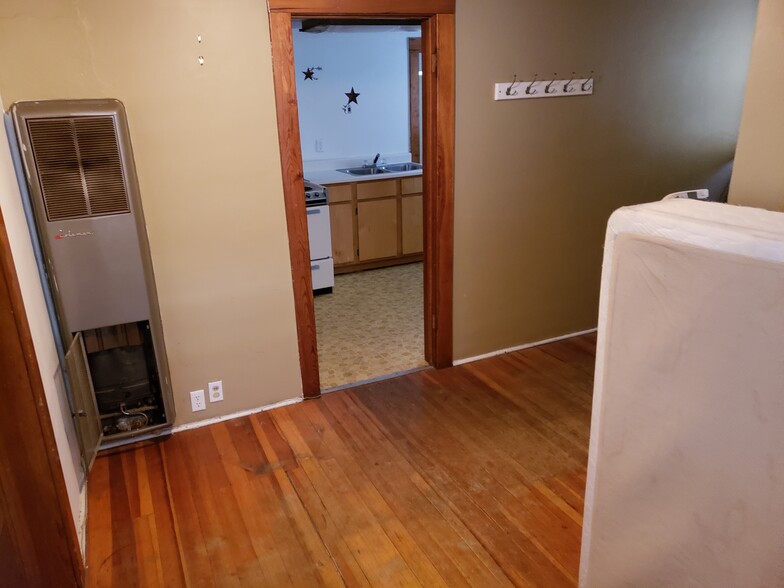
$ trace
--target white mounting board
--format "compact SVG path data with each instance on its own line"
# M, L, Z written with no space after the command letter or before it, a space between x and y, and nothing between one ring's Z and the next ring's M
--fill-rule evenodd
M512 100L580 96L593 94L594 78L583 78L579 79L535 80L499 83L494 84L494 100ZM511 94L506 94L511 86Z

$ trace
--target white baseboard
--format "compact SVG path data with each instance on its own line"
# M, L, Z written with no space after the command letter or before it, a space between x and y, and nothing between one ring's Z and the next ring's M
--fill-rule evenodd
M303 398L299 397L278 402L273 404L216 417L190 423L175 426L172 430L173 433L202 427L221 422L235 419L270 410L302 402Z
M499 350L484 354L452 361L455 366L473 362L509 353L543 345L574 337L596 332L596 328L568 334L548 339Z

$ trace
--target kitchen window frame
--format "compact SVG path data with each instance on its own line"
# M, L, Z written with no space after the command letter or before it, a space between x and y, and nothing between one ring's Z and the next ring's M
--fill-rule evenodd
M425 360L437 369L452 366L454 190L455 52L455 0L378 0L371 3L366 0L268 0L274 82L285 208L287 222L303 393L304 398L320 397L320 391L315 317L304 194L304 185L294 62L292 19L298 17L378 19L409 19L422 25L423 93L423 167Z

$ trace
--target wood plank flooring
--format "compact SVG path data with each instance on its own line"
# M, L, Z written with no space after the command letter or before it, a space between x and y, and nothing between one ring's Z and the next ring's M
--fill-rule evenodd
M88 581L90 586L527 586L544 587L573 586L577 583L596 335L587 335L450 369L425 371L328 395L288 407L177 434L164 443L97 458L90 480L88 531Z

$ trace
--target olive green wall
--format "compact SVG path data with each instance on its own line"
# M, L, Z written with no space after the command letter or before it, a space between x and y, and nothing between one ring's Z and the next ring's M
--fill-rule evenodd
M761 0L756 31L752 50L747 91L744 106L736 161L730 193L730 203L759 207L784 212L784 69L781 64L784 53L784 3L780 0Z
M455 358L463 358L596 327L603 236L608 215L619 206L655 200L672 191L696 187L733 157L738 128L756 8L755 0L660 0L653 2L618 0L487 0L480 2L457 0L456 200L454 314ZM493 83L553 75L585 74L596 71L595 95L588 97L498 102L492 100Z
M114 97L123 101L127 109L160 300L165 339L170 362L179 424L266 405L301 395L292 288L273 95L269 30L265 3L254 0L234 0L229 4L200 0L122 2L115 0L5 0L0 6L0 91L6 108L16 100ZM191 413L188 393L222 378L226 400L198 413ZM199 54L206 58L203 67L197 63Z

